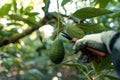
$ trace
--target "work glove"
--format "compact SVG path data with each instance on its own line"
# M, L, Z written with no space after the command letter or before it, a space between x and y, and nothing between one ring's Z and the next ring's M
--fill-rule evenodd
M82 38L77 40L73 47L73 49L75 52L76 53L81 50L87 48L85 47L89 47L97 50L102 51L106 53L111 53L111 51L109 45L110 41L113 36L113 34L114 36L116 32L114 31L105 31L103 32L94 34L90 34L85 36Z

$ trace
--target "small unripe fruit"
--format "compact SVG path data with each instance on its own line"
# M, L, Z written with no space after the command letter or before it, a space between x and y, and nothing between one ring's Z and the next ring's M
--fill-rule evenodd
M53 63L58 64L63 61L65 53L64 47L62 41L58 38L56 38L52 45L50 49L50 58Z

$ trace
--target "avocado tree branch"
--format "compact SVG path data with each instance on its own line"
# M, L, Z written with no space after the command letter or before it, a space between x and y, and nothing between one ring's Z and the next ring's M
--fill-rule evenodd
M36 30L40 28L38 27L40 27L46 24L47 23L47 19L46 18L48 17L44 17L41 21L39 25L36 26L26 30L23 32L22 33L11 36L2 40L0 40L0 47L5 46L3 45L8 45L10 43L14 43L18 41L20 39L30 34ZM33 23L33 25L34 25L34 24Z

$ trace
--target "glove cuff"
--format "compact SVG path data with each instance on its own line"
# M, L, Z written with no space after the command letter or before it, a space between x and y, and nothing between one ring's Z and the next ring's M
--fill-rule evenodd
M110 52L111 54L110 43L110 42L112 38L116 33L116 32L112 30L110 31L106 31L102 32L102 33L101 37L104 44L105 44L109 54Z
M114 35L110 41L110 45L109 43L110 47L111 51L115 43L118 39L119 37L120 39L120 31L118 32Z

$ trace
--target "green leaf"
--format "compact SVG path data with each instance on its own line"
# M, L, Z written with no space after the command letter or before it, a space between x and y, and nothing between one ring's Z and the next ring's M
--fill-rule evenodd
M8 26L12 25L17 26L23 26L21 23L13 22L9 23L7 23Z
M44 80L45 77L42 72L41 72L37 69L31 69L31 71L30 69L28 73L32 76L30 77L33 77L33 79L38 80Z
M108 75L104 74L104 76L109 78L111 80L118 80L119 78L113 75Z
M12 33L6 30L2 30L1 32L0 30L0 34L3 36L10 36L11 34Z
M77 63L64 63L63 61L62 65L73 67L80 66L80 67L84 65L81 65Z
M39 22L34 21L36 20L31 20L27 18L23 18L22 16L18 15L17 15L11 14L13 15L9 15L10 19L12 19L18 21L24 21L22 22L26 23L32 27L36 27L40 26Z
M83 8L79 10L77 10L74 14L73 12L73 16L74 16L81 19L86 19L95 17L104 15L114 13L112 11L105 9L99 8L89 7L85 7L87 8Z
M2 30L4 26L1 24L0 25L0 30Z
M93 62L93 64L95 68L96 72L98 72L109 69L113 69L113 65L112 67L111 62L110 55L108 55L105 57L100 58L101 62L101 63L98 64L98 63Z
M17 28L13 28L9 31L12 33L18 33L18 32Z
M23 21L25 19L21 16L16 14L17 15L11 14L13 15L9 15L10 19L16 20L19 21Z
M91 23L82 23L75 25L77 26L81 29L87 34L88 33L98 33L103 31L108 30L106 27L98 25L99 24Z
M109 1L112 1L110 0L97 0L95 5L99 5L99 8L104 8L108 5Z
M66 30L68 34L72 37L78 38L78 39L83 37L84 35L84 34L83 30L78 27L75 25L69 25L71 26L67 26Z
M2 7L0 10L0 17L2 17L9 14L7 13L9 12L11 8L11 4L6 4L3 6Z
M17 5L16 0L12 0L13 4L13 7L16 14L17 9Z
M63 6L72 0L63 0L61 4L61 6Z
M111 16L112 18L119 17L120 17L120 12L118 12L116 13Z
M29 6L24 9L24 14L29 13L33 10L33 6Z
M23 5L21 5L20 12L20 14L23 14L24 10L23 9Z

